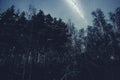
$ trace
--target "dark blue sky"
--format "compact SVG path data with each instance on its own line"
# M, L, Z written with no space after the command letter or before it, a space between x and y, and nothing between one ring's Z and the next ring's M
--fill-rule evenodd
M2 11L11 6L11 5L15 5L17 9L18 8L22 10L26 10L24 11L28 10L28 8L30 4L36 6L34 7L38 9L36 10L42 9L46 14L49 13L53 16L56 17L61 18L65 21L66 21L67 23L68 19L72 19L71 20L75 25L78 29L79 28L86 26L86 25L83 19L80 19L82 18L78 16L77 11L73 8L72 7L74 6L67 3L66 4L66 0L0 0L0 7L1 11ZM90 23L91 25L92 19L91 12L97 9L97 8L101 8L104 12L106 14L111 11L113 11L118 7L120 7L120 0L76 0L76 1L79 6L77 7L81 7L78 9L82 9L82 14L83 14L85 18L89 25Z

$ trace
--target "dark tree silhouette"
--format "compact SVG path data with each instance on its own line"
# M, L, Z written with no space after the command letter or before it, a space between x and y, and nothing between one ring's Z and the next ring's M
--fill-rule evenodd
M109 15L109 20L106 19L104 13L99 9L95 10L97 11L92 12L93 20L93 24L92 26L88 26L87 29L83 29L77 30L74 26L74 25L70 20L66 23L60 19L53 17L49 14L46 15L41 9L37 14L35 9L31 4L28 13L24 12L16 11L14 7L15 6L12 6L5 11L1 13L0 14L0 79L3 80L81 80L115 80L120 79L118 75L119 71L120 60L120 56L119 52L120 48L120 8L116 8L115 12L110 12Z

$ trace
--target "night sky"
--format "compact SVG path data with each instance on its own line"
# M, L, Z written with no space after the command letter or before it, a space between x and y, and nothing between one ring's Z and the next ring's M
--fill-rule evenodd
M101 8L104 13L106 14L111 11L113 12L117 7L120 7L120 0L0 0L0 10L3 11L12 5L15 5L16 8L22 10L27 11L29 9L29 5L33 5L38 11L40 9L44 11L46 15L47 14L49 13L54 17L61 18L66 22L69 20L67 19L71 19L71 20L75 25L78 28L82 28L88 25L88 24L91 25L92 19L91 12L97 9L97 8Z

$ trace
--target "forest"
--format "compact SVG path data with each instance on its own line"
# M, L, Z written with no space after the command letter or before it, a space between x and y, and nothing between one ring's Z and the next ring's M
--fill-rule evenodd
M38 13L35 12L35 8L30 8L29 11L30 15L25 12L20 12L19 10L15 10L14 6L9 7L6 11L0 13L0 80L120 80L120 75L119 77L120 71L120 7L116 8L117 9L113 12L109 12L108 16L109 16L108 20L101 9L96 9L96 10L92 12L93 22L92 20L93 25L91 26L88 25L86 29L83 29L85 28L79 30L75 28L74 24L69 20L68 23L64 22L63 20L59 18L53 17L49 14L45 14L41 9Z

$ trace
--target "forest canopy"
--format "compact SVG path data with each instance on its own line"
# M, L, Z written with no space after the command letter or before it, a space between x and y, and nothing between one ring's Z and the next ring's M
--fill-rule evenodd
M99 80L98 78L102 72L98 74L92 73L95 72L102 64L102 68L106 69L106 73L108 69L109 70L108 66L110 67L115 65L119 65L120 63L120 7L115 10L114 12L111 12L107 15L109 15L109 20L106 20L105 16L101 9L97 9L97 10L92 12L93 19L92 23L94 24L92 26L88 26L85 30L84 28L79 30L76 29L71 21L67 23L65 23L62 19L58 19L55 17L53 17L49 14L45 15L45 13L41 10L40 9L38 13L36 13L34 8L30 9L31 14L27 16L26 12L15 11L14 5L10 7L5 11L1 13L0 14L0 76L1 74L0 79L9 80L7 79L14 80L41 80L39 79L46 80L80 80L78 79L87 80ZM88 77L85 77L85 74L88 74ZM98 76L97 79L94 75ZM114 79L110 79L108 80L112 80ZM49 77L44 77L47 76Z

